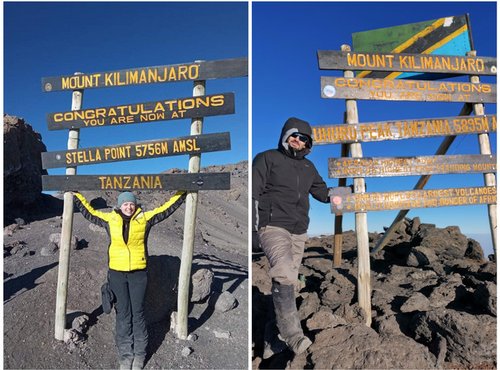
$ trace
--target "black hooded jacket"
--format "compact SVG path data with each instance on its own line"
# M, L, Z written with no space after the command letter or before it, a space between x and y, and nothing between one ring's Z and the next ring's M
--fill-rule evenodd
M284 123L277 149L270 150L260 153L254 158L252 170L252 192L254 224L253 228L257 229L268 225L281 227L294 234L302 234L307 232L309 221L309 193L317 200L325 203L329 203L328 188L312 162L305 158L310 151L312 131L310 125L305 121L295 118L290 118ZM297 153L287 146L286 140L293 132L299 132L306 135L310 138L310 145L302 151Z

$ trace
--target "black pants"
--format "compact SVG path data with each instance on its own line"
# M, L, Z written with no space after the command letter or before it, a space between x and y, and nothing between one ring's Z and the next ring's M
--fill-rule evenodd
M147 282L147 270L127 272L122 272L110 270L109 280L110 286L116 297L116 330L115 339L119 354L120 360L128 358L140 357L145 358L148 341L147 329L144 314L144 305Z

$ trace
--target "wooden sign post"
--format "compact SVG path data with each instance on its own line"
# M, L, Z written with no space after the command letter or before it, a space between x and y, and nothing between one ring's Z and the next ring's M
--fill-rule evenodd
M367 212L360 211L355 213L355 226L357 239L358 269L357 283L358 303L364 314L365 318L365 324L371 327L371 275L370 268L369 245L367 218ZM350 99L346 99L346 121L348 125L357 124L359 123L357 104L356 100ZM360 143L350 143L350 151L353 158L359 158L364 157ZM365 180L361 177L357 177L353 180L355 193L365 193ZM344 71L344 77L348 79L354 76L354 71ZM350 46L346 45L342 45L341 49L346 52L350 51Z
M441 82L434 81L406 80L391 80L364 78L328 77L321 77L322 97L327 98L372 100L397 101L453 102L488 103L496 103L496 85L479 83L477 84L462 82L453 82L449 81Z
M49 176L42 176L42 184L43 190L63 190L68 191L73 189L86 190L100 190L104 191L109 190L125 191L146 190L177 190L179 189L192 191L203 190L230 190L230 173L224 172L222 173L199 173L177 174L138 174L116 175L90 175L68 176L61 175Z
M360 70L383 71L392 70L390 71L413 72L417 71L421 72L438 73L449 75L451 74L482 75L497 75L496 58L485 57L446 55L425 54L391 53L353 52L323 50L318 52L319 64L320 69Z
M496 115L485 116L483 103L496 103L496 85L480 83L478 76L472 76L469 83L458 82L399 79L393 78L407 72L452 75L463 74L496 75L496 58L480 58L472 51L466 57L450 55L423 55L431 52L430 48L421 54L403 54L396 50L391 53L351 52L350 47L344 44L340 51L318 51L320 69L344 69L344 77L321 77L321 97L346 100L346 125L312 127L315 144L349 144L352 158L347 158L347 151L342 150L340 158L330 158L329 163L329 177L344 179L352 176L354 184L354 195L349 188L341 187L331 189L331 208L335 215L334 266L340 265L341 243L341 215L345 212L354 212L358 247L358 303L365 314L367 326L371 324L369 248L366 212L390 209L403 209L383 239L383 242L402 220L408 209L415 208L483 204L488 205L493 242L496 254L496 190L495 183L496 157L491 154L488 132L496 132ZM459 117L420 119L359 124L356 99L397 101L448 102L465 102ZM434 156L383 158L363 158L360 142L432 137L433 136L447 136ZM484 173L486 186L482 188L465 188L422 190L432 174L446 174L450 173ZM412 192L365 193L364 177L406 176L423 175ZM444 156L456 135L478 133L482 155L466 155ZM383 71L386 78L355 78L351 69L366 71ZM475 117L462 117L471 113L474 106ZM383 246L378 245L376 251Z
M189 295L192 260L194 247L195 227L198 198L198 191L190 191L187 196L186 200L183 245L179 277L178 303L177 323L176 327L177 331L177 336L181 339L187 339L188 331L188 315ZM200 169L201 155L190 155L189 164L189 173L198 173ZM203 118L194 118L191 124L191 135L201 135L203 126ZM205 81L195 81L193 89L193 96L203 96L205 93Z
M69 129L68 151L42 153L43 168L67 167L66 176L42 176L43 190L158 190L187 190L185 227L179 286L179 317L178 334L180 338L187 338L187 312L198 195L198 190L230 190L230 173L200 173L200 153L230 149L229 133L202 135L202 117L234 113L234 93L205 95L205 80L210 79L248 76L248 58L222 60L138 68L115 71L42 78L42 91L47 92L73 90L73 102L71 111L51 113L47 117L49 130ZM120 127L124 125L145 123L184 118L192 118L190 135L186 137L130 143L119 145L78 149L79 129L108 126ZM173 82L196 81L192 97L81 110L83 89ZM189 174L137 174L76 176L76 166L177 155L190 154ZM70 242L72 234L73 210L73 196L68 191L64 195L64 206L56 306L55 338L63 341L66 324L66 303L68 282Z
M342 188L334 188L330 191L331 205L332 213L339 214L350 212L361 212L419 208L425 208L455 206L467 205L490 204L496 203L496 196L497 194L495 186L487 186L483 187L472 187L456 188L402 191L388 192L352 193L350 187Z
M472 105L466 102L459 116L452 117L434 118L412 119L354 124L349 126L340 124L334 125L320 125L312 127L315 145L348 143L363 142L373 142L389 140L397 140L445 136L450 136L496 132L497 130L497 120L496 115L485 115L473 117L466 117L472 112Z
M230 149L230 136L228 131L224 133L219 133L200 135L188 136L176 138L127 143L127 144L62 151L42 152L42 167L45 169L69 166L94 164L155 158L205 152L221 151Z
M497 256L496 252L497 250L497 238L496 234L497 230L497 207L496 203L488 204L488 210L490 226L495 256ZM480 148L480 153L486 155L491 155L491 148L488 134L484 133L480 133L478 137ZM496 172L492 171L484 174L484 181L486 186L496 186L496 178L495 173ZM474 112L476 116L480 115L484 115L484 104L478 103L473 105ZM470 77L471 84L480 84L479 77L475 75ZM472 57L476 56L476 51L472 51L467 54Z
M151 102L128 104L118 106L94 108L85 110L51 113L47 115L48 126L49 130L55 130L90 127L115 126L151 122L208 116L234 114L234 93L224 93L199 97L180 98Z
M67 291L68 287L69 266L70 258L70 249L72 236L73 218L73 196L71 192L64 192L64 199L60 245L57 289L56 300L55 325L55 338L60 341L64 340L64 332L66 325ZM71 129L69 133L67 146L69 150L74 150L78 148L79 142L79 129ZM81 110L83 99L83 91L75 90L72 95L72 111ZM76 175L76 167L67 167L65 174L71 176ZM75 76L80 75L76 72Z
M328 164L329 168L329 178L335 178L360 177L382 177L405 176L428 174L480 173L492 173L496 171L496 155L440 155L436 156L398 157L347 158L329 158Z

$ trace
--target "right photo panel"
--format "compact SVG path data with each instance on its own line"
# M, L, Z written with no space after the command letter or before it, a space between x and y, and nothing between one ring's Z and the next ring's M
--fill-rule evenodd
M496 259L497 224L496 157L497 4L493 2L350 2L257 2L252 4L252 369L368 369L497 368Z

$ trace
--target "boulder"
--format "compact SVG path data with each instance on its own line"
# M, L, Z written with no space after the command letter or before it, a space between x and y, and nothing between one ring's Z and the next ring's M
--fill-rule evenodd
M4 257L8 257L14 255L19 255L24 257L28 255L29 251L25 242L23 241L12 241L14 242L4 244Z
M334 310L344 303L350 304L354 297L354 283L345 276L334 270L327 274L327 277L320 287L322 290L319 296L323 305L330 307Z
M238 302L232 293L228 291L224 291L218 298L215 305L215 310L221 312L226 312L231 310L237 306Z
M213 332L216 338L227 339L231 338L231 333L229 331L225 330L214 330Z
M468 240L466 236L461 233L458 226L449 226L443 229L430 226L427 224L421 224L419 230L416 235L413 236L412 243L415 247L418 245L432 249L440 260L450 260L465 257L468 246Z
M49 235L49 242L52 243L56 244L58 248L60 248L61 234L62 233L53 233ZM78 246L78 238L74 235L72 235L71 242L71 249L76 250Z
M407 299L400 309L402 313L403 312L407 313L417 311L428 311L430 308L430 304L429 300L426 296L419 292L417 292Z
M468 241L467 248L465 253L465 257L475 260L483 262L485 259L483 250L481 246L476 240L472 239L468 239Z
M435 308L445 307L456 299L457 293L457 288L462 286L461 280L457 281L457 280L450 279L437 285L432 291L429 297L430 305Z
M430 248L419 246L414 248L413 248L408 256L407 263L408 266L417 267L422 267L434 263L437 259L435 252Z
M411 331L414 337L418 342L431 346L438 340L437 333L446 339L447 347L446 361L470 366L482 362L490 362L496 355L496 319L489 315L475 315L465 312L443 308L423 313L416 314L412 320L410 325Z
M325 310L321 310L313 314L312 317L307 320L306 325L309 330L322 330L334 327L340 325L347 325L347 323L341 316L335 315L330 312Z
M9 225L4 228L4 236L11 236L13 235L15 231L19 229L19 225L16 223Z
M496 317L496 301L497 293L496 295L497 288L496 284L492 282L486 281L487 282L482 282L474 292L474 305L482 311Z
M434 369L436 360L426 347L403 335L384 337L380 336L376 331L364 325L342 325L322 331L316 336L313 345L307 350L311 353L310 358L314 368L323 369L397 369L408 368L409 363L412 368Z
M193 351L193 349L189 347L184 347L181 352L181 355L184 357L188 357Z
M14 218L17 210L25 210L31 207L36 207L36 203L41 197L42 186L41 181L41 176L47 174L47 171L42 169L41 160L41 153L46 151L46 147L42 140L41 135L33 130L32 126L28 124L21 118L4 114L4 205L4 209Z
M315 291L310 293L302 293L303 300L298 309L299 315L299 320L305 320L313 314L318 311L321 303L317 293Z
M42 256L51 256L56 254L56 253L59 249L58 245L56 243L50 242L49 245L42 247L40 254Z
M192 279L192 289L191 302L198 302L202 301L209 296L211 292L211 289L214 273L207 269L200 269L193 274Z
M395 315L385 315L383 316L377 316L373 321L373 326L375 330L379 333L379 335L383 336L404 335L401 331L399 323L398 323Z

